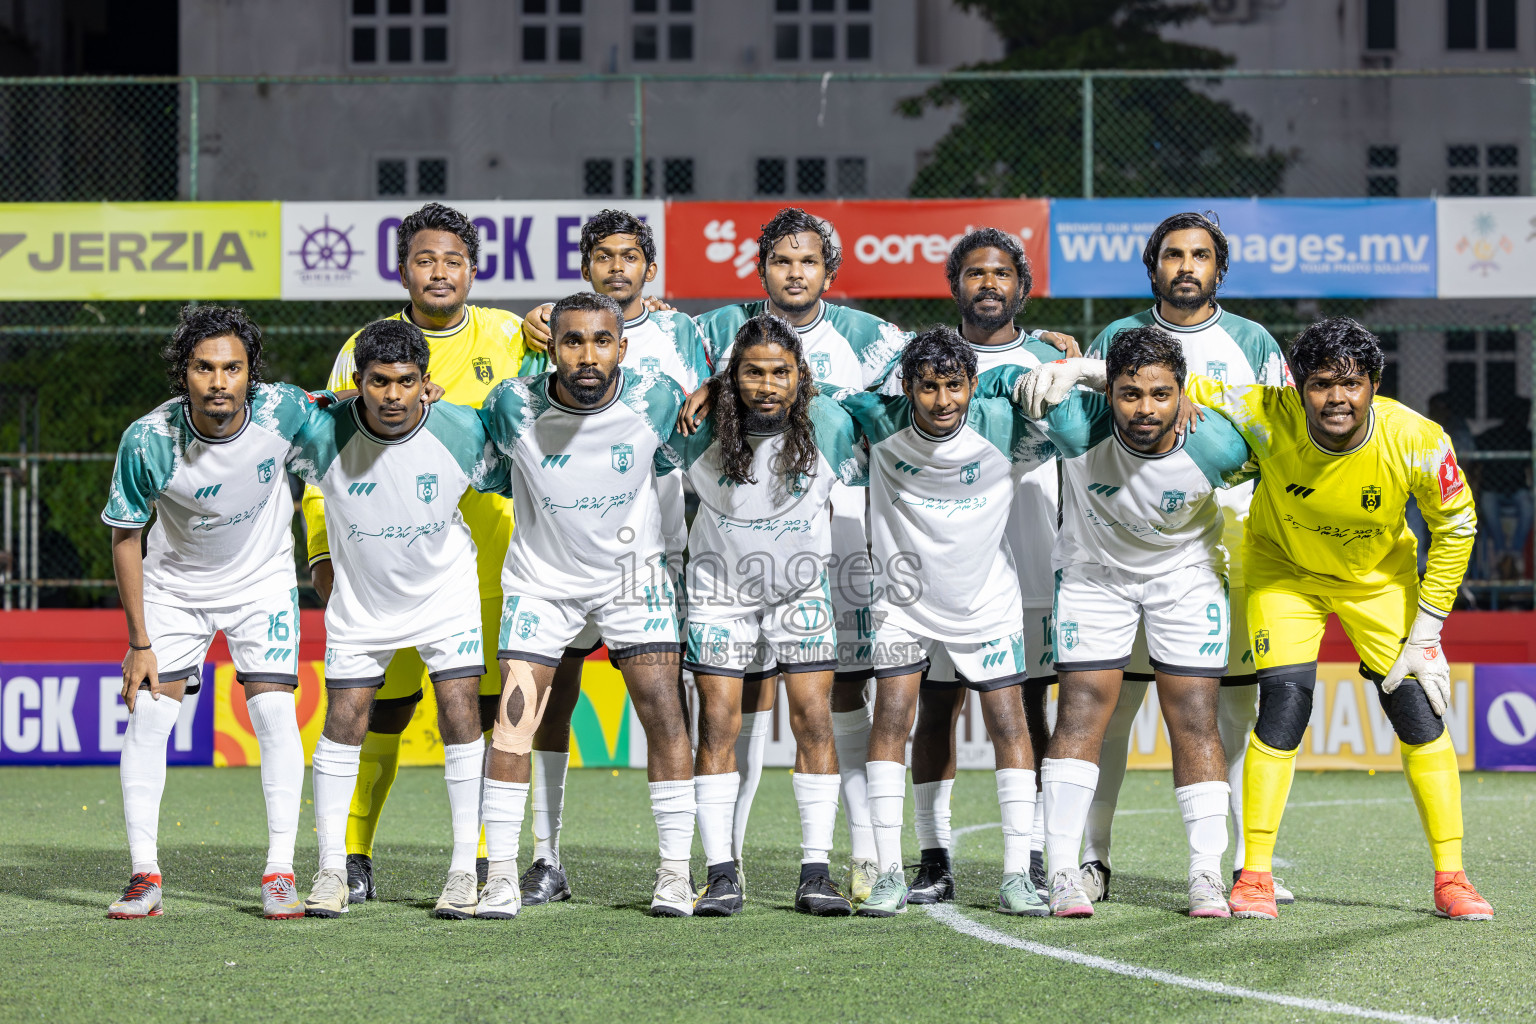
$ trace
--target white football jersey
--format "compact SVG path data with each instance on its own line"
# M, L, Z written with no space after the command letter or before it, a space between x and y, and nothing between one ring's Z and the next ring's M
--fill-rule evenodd
M113 527L142 528L158 512L149 532L144 564L144 599L153 603L213 607L285 593L296 587L291 526L293 514L284 465L292 440L318 411L313 398L299 388L280 383L256 385L250 397L244 425L230 438L206 438L192 424L185 399L172 399L133 423L122 437L102 521Z
M704 337L692 318L678 311L646 311L640 317L623 323L623 335L627 343L623 365L641 374L660 373L669 376L688 393L692 393L711 373Z
M1104 358L1115 335L1126 328L1154 325L1164 329L1181 343L1188 373L1205 375L1230 385L1255 384L1279 386L1293 383L1280 346L1265 328L1255 322L1229 312L1218 305L1211 317L1191 327L1176 326L1158 315L1156 307L1112 323L1099 334L1086 354L1095 358ZM1229 553L1229 576L1231 587L1243 586L1240 550L1254 485L1250 482L1218 491L1217 500L1223 511L1225 544Z
M974 397L965 424L947 438L932 438L914 424L910 404L904 397L844 390L834 396L855 419L870 445L871 548L877 574L872 609L877 630L887 618L912 634L939 640L965 643L1007 636L1022 630L1022 602L1006 528L1015 486L1014 467L1035 468L1056 456L1055 448L1008 399Z
M665 582L658 574L665 559L654 469L676 465L676 453L657 454L671 436L685 395L674 379L659 373L642 374L621 365L617 393L605 405L590 409L567 407L554 399L554 372L502 381L487 398L481 414L497 448L511 459L511 490L518 515L501 577L504 593L555 600L582 599L622 593L640 599L638 588Z
M296 439L288 467L323 493L335 578L325 617L328 646L344 650L383 651L438 641L458 631L464 621L481 621L475 545L457 504L466 490L506 491L508 466L496 453L475 409L439 401L428 408L415 428L403 437L388 440L369 431L356 398L325 409Z
M823 301L815 318L809 324L794 327L801 337L805 358L817 382L858 390L867 389L887 377L912 335L872 314ZM736 334L746 322L766 309L766 302L759 301L718 308L699 317L696 324L704 335L713 366L722 372L728 364Z
M783 447L783 433L747 435L754 454L751 474L755 481L739 484L724 474L712 415L693 436L674 438L669 450L675 453L700 501L688 542L688 608L770 606L812 585L824 570L831 553L831 524L828 508L835 483L859 486L867 483L867 458L852 420L832 398L813 395L808 411L819 455L814 473L788 484L774 469L774 462Z
M1222 489L1253 478L1256 470L1242 437L1226 420L1211 414L1194 432L1182 434L1172 450L1155 456L1140 453L1123 442L1114 426L1108 398L1095 392L1077 391L1045 418L1047 433L1061 451L1063 471L1062 522L1052 561L1056 569L1079 563L1104 565L1140 574L1156 574L1191 566L1207 566L1224 575L1227 558L1222 544L1223 516L1215 498Z

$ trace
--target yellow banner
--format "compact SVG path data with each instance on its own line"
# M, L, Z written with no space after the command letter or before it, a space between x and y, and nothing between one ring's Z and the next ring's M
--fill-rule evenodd
M166 202L162 203L56 203L0 204L0 300L83 299L275 299L280 297L281 225L279 202Z
M1398 741L1380 705L1375 686L1361 677L1356 663L1320 663L1311 719L1296 760L1299 770L1356 770L1401 771ZM1153 684L1133 724L1128 768L1171 769L1171 752ZM1452 702L1444 718L1462 771L1474 770L1473 728L1473 663L1452 663Z
M621 674L604 658L585 662L580 695L572 717L571 767L628 767L630 763L630 707ZM216 662L214 673L214 766L247 766L260 764L260 750L249 715L243 687L236 683L234 665ZM442 765L443 751L433 690L429 685L402 737L400 760L401 765ZM326 705L322 661L299 662L296 712L307 765L323 728Z

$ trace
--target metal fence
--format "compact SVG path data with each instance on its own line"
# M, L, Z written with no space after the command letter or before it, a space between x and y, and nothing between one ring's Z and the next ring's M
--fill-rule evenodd
M679 199L765 199L786 202L833 197L1530 195L1536 163L1536 72L1505 70L1444 72L1043 72L995 74L318 78L0 79L0 201L391 198L408 208L435 195L456 199L662 196ZM8 608L112 601L107 533L99 519L116 442L127 423L167 396L158 353L176 317L172 302L0 302L0 597ZM1266 324L1283 343L1316 316L1346 312L1378 331L1390 349L1384 389L1447 425L1479 494L1484 528L1463 600L1480 607L1531 605L1531 338L1536 306L1524 300L1230 300L1227 307ZM323 382L338 346L357 327L399 307L396 302L246 303L269 336L270 376L313 387ZM1024 319L1088 339L1109 322L1147 305L1146 295L1118 300L1035 300ZM889 300L861 304L907 328L955 319L946 301Z

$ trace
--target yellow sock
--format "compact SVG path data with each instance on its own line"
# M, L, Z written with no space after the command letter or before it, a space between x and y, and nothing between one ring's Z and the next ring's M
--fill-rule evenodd
M361 750L359 772L350 807L346 832L346 853L372 856L374 839L382 811L398 772L402 735L370 732L365 735Z
M1458 761L1448 731L1443 731L1438 738L1428 743L1414 746L1401 743L1401 757L1407 782L1413 795L1430 848L1435 871L1462 871L1463 823Z
M479 836L476 858L481 859L487 858L485 832L484 826L482 825ZM492 734L493 730L488 730L484 732L484 741L487 751L491 748Z
M1248 748L1243 767L1243 826L1246 851L1244 869L1271 873L1273 852L1279 827L1294 775L1296 750L1282 751L1265 744L1254 734L1250 735Z

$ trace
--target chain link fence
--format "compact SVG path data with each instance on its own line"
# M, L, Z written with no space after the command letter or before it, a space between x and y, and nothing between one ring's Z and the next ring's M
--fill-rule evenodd
M428 199L624 197L798 200L897 197L1396 196L1530 194L1536 120L1531 71L1438 73L1132 72L905 75L616 76L351 79L0 79L0 202L399 198L404 208ZM98 519L121 430L168 395L158 353L177 317L174 302L0 302L0 594L5 607L80 606L113 602L108 532ZM1373 328L1390 348L1383 389L1447 427L1478 496L1483 528L1462 601L1479 608L1530 607L1533 582L1530 400L1533 304L1525 300L1228 300L1227 308L1265 324L1284 343L1315 317L1347 313ZM247 302L268 335L269 378L319 387L341 342L365 322L398 309L398 302ZM1022 319L1088 341L1109 322L1147 306L1148 295L1114 300L1035 299ZM859 304L909 329L956 319L951 302L890 299ZM710 304L681 302L692 313Z

